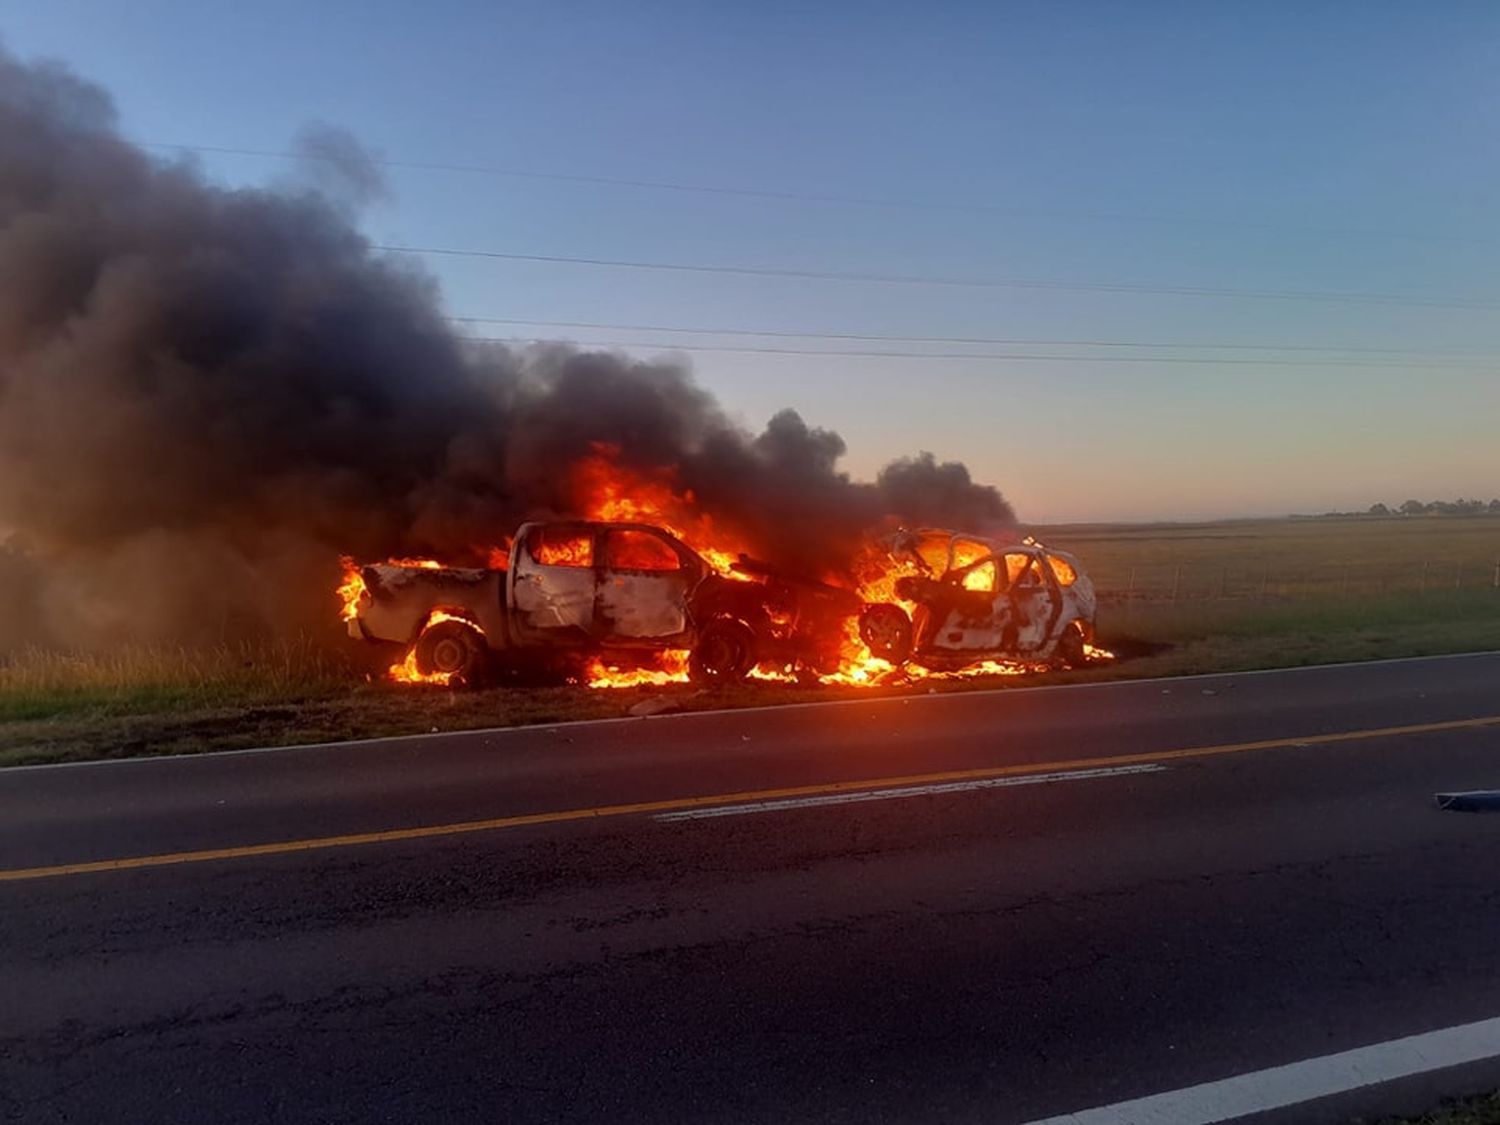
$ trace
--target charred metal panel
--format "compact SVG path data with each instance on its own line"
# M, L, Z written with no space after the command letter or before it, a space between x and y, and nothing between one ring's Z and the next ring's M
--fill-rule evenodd
M568 629L586 632L592 630L597 579L592 569L564 567L545 567L532 565L513 576L513 607L520 619L517 625L530 630L547 630Z
M1013 607L1015 630L1014 648L1019 655L1033 653L1044 647L1049 641L1052 621L1057 617L1057 608L1052 592L1044 588L1013 591L1010 599Z
M444 610L470 619L479 626L491 648L501 648L506 642L500 582L504 572L479 569L409 567L392 564L377 564L364 567L361 572L368 594L350 631L357 628L363 637L411 644L435 610Z
M1014 632L1013 647L1016 654L1025 655L1037 653L1049 643L1054 624L1060 613L1061 598L1054 583L1042 568L1042 559L1037 551L1013 549L1005 552L1004 559L1009 590L1007 598L1013 614Z
M934 637L934 646L945 651L962 652L971 652L977 655L999 650L1003 646L1005 638L1005 629L1009 616L1007 607L1002 604L997 611L982 617L970 617L956 610L950 610L939 625Z
M679 574L646 574L622 572L605 572L599 584L598 599L600 614L606 631L604 639L664 638L682 635L688 629L686 580Z
M564 636L588 636L593 632L597 577L589 557L587 565L560 565L539 563L532 548L544 528L550 530L553 525L533 525L524 545L518 544L510 574L511 586L511 606L516 618L514 623L518 632L537 640L560 639Z

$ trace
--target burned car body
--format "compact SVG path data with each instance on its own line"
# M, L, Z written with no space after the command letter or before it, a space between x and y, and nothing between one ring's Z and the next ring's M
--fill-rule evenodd
M762 664L818 670L831 666L865 603L851 591L787 575L742 556L733 577L720 574L669 531L648 524L550 520L525 524L515 533L506 569L459 569L427 564L375 564L358 570L362 588L345 613L352 636L408 646L418 674L475 683L496 667L545 664L548 654L584 653L622 658L688 650L693 678L708 682L740 679Z
M954 670L985 659L1055 662L1073 667L1084 663L1095 634L1097 598L1092 584L1074 555L1047 548L1030 537L1019 544L1001 546L995 541L959 533L926 529L903 533L892 542L892 557L905 561L919 573L901 577L896 584L897 597L914 605L912 661L935 670Z

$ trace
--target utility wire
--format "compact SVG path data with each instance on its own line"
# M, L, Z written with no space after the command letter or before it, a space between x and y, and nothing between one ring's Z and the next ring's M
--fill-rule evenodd
M427 256L445 256L610 268L847 282L973 288L1008 288L1033 290L1155 294L1240 299L1259 299L1393 305L1484 310L1500 309L1500 303L1460 298L1427 298L1409 295L1282 290L1256 290L1215 287L1006 279L960 278L721 265L514 253L501 251L398 245L373 245L376 251Z
M642 332L765 338L965 345L1000 345L1038 347L1129 348L1135 349L1327 353L1492 359L1500 357L1496 353L1456 350L1431 350L1329 345L1260 345L1236 343L1138 341L906 335L814 332L728 328L695 328L674 326L468 316L452 316L445 319L458 324L484 324Z
M1009 215L1020 218L1054 218L1166 225L1179 225L1384 239L1490 245L1498 241L1492 238L1359 228L1346 228L1151 214L1090 211L1071 212L947 200L922 200L810 192L784 191L742 187L541 171L488 165L407 160L368 156L369 162L384 167L492 176L496 177L771 200L873 208ZM324 159L332 161L337 158L321 154L269 149L165 142L137 141L143 148L288 160Z
M898 358L930 360L969 360L1027 362L1067 362L1145 364L1178 364L1204 366L1238 366L1387 368L1405 370L1493 370L1487 365L1456 365L1350 360L1309 360L1167 356L1047 355L1025 353L939 353L919 351L862 349L807 349L763 346L687 345L676 342L593 340L589 341L565 341L581 347L636 348L671 351L792 355L817 357ZM555 339L540 337L509 337L465 335L459 339L484 343L559 343Z

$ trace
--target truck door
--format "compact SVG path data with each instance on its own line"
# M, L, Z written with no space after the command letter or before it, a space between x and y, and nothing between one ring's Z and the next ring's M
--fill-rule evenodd
M645 528L607 528L603 535L603 558L599 574L597 614L602 644L658 646L686 636L689 628L687 607L689 595L702 573L691 555L667 535Z
M597 577L594 565L594 529L587 524L553 523L532 525L516 552L510 577L511 587L512 629L517 638L530 643L582 644L591 642L594 636Z

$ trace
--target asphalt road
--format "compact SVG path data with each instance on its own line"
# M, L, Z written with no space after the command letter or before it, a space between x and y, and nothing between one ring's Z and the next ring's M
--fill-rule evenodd
M30 1122L1031 1121L1500 1014L1500 817L1437 811L1437 790L1500 788L1500 654L1284 672L707 714L178 759L13 770L0 773L0 1118Z

